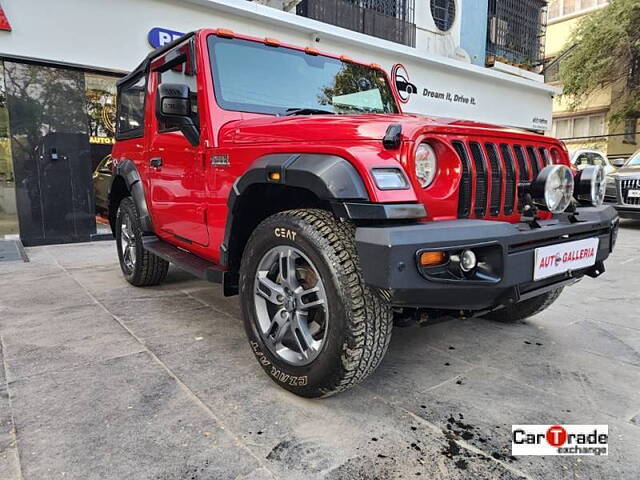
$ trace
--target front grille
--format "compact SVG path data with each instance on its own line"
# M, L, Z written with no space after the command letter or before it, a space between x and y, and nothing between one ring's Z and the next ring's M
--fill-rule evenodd
M629 190L640 190L640 178L637 179L626 179L620 181L622 201L624 204L631 205L640 205L640 197L629 197Z
M466 142L458 140L451 142L461 161L462 167L461 181L459 191L458 218L488 218L500 215L511 215L517 211L522 212L523 203L518 194L518 183L531 182L550 161L549 151L544 147L503 143L497 144L488 142L483 144L473 140Z

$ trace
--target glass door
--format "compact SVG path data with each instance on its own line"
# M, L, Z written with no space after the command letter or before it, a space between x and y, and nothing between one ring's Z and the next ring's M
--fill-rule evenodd
M9 126L9 116L7 106L7 99L4 84L4 66L0 61L0 241L7 236L13 236L19 233L15 188L15 178L12 159Z

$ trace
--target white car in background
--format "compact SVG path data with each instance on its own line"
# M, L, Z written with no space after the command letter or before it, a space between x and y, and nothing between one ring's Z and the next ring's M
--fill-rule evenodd
M603 166L606 175L615 172L617 169L609 160L605 154L596 150L584 149L581 149L570 152L570 160L573 165L575 165L578 170L581 170L588 166Z

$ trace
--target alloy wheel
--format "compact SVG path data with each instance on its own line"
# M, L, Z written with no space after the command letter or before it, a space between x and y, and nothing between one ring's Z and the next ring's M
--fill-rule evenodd
M131 223L130 215L124 214L122 218L120 234L121 232L121 238L120 238L123 261L125 266L129 271L133 271L135 267L136 257L136 244L135 237Z
M277 246L265 253L259 263L254 282L254 295L257 329L264 343L274 355L288 363L299 366L309 364L319 355L326 340L328 321L328 304L324 285L316 268L307 256L298 249L290 246Z

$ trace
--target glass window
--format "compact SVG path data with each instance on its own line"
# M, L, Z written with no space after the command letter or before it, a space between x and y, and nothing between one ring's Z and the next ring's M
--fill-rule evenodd
M146 85L146 77L144 76L120 88L118 99L117 130L119 135L124 133L128 136L142 134L144 119L144 104Z
M369 113L397 113L398 109L391 90L382 71L368 67L287 48L272 47L256 42L234 39L226 39L210 36L209 42L213 68L216 100L223 109L270 114L283 114L297 110L317 110L340 114Z
M575 12L576 11L577 3L578 0L563 0L563 15L569 15Z
M573 128L573 132L572 137L585 137L589 136L589 123L590 125L589 117L578 117L574 119Z
M606 162L604 158L599 154L592 151L589 155L591 165L596 166L606 167Z
M571 119L561 119L557 121L556 128L556 132L555 136L560 139L567 138L571 138Z
M585 168L585 167L590 165L589 155L586 153L581 153L577 158L575 162L575 166L579 169Z
M592 9L599 6L604 6L608 4L610 0L551 0L548 5L548 20L552 20L556 18L575 14Z
M9 113L7 107L7 98L4 81L4 66L0 61L0 240L6 235L14 235L18 233L18 222L17 207L15 185L15 178L11 148L9 121Z
M589 116L589 135L592 136L605 135L605 117L604 113L599 115Z

